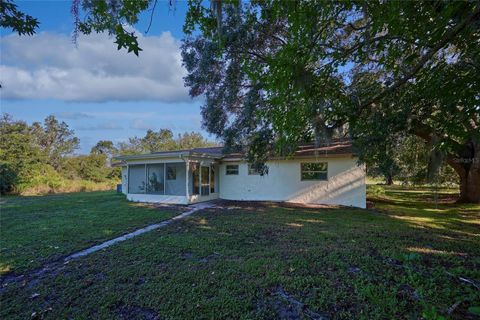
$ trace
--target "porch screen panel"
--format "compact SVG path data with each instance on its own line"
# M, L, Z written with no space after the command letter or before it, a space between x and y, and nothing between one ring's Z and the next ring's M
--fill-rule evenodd
M183 162L181 163L166 163L166 169L167 175L165 183L166 188L165 193L167 195L173 195L186 196L186 166Z
M128 189L128 193L135 194L141 194L145 193L145 188L146 184L145 179L145 165L130 165L129 168Z
M164 194L165 179L164 174L164 164L147 164L147 175L148 179L147 184L147 194Z
M210 186L209 182L210 176L209 178L210 167L206 167L202 166L201 169L201 193L202 196L209 195L210 191Z
M198 195L200 192L200 170L199 166L193 166L191 167L192 177L192 195Z

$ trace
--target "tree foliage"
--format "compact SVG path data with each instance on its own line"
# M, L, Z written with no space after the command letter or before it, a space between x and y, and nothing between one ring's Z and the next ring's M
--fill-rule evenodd
M12 30L20 35L33 35L38 27L39 23L37 19L25 13L20 11L17 6L13 1L9 0L2 0L0 3L0 28L8 28Z
M35 167L42 162L43 158L40 147L36 145L29 126L24 121L14 121L11 116L7 114L3 114L0 123L0 193L4 193L13 191L14 186L22 182L28 174L27 171L31 168Z
M149 153L153 152L168 151L201 147L215 146L216 143L208 141L198 132L187 132L180 134L175 138L172 131L168 129L161 129L157 131L151 130L147 130L145 136L140 138L136 137L129 138L127 142L120 142L117 147L118 153L123 155L130 154Z
M74 131L70 129L65 122L60 122L52 115L45 118L43 125L38 122L34 122L31 127L31 132L37 146L39 146L42 152L44 153L48 163L55 169L60 169L61 161L63 157L74 152L79 146L79 139L74 136Z

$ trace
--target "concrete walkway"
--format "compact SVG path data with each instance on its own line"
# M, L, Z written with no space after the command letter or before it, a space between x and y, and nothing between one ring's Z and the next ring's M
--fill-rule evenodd
M85 249L67 256L64 260L65 262L82 257L111 246L117 243L122 242L129 239L148 232L168 225L177 220L181 220L199 210L215 207L212 202L203 202L195 204L189 206L190 210L183 213L168 220L163 221L159 223L150 225L119 237L110 240L102 243L98 245Z

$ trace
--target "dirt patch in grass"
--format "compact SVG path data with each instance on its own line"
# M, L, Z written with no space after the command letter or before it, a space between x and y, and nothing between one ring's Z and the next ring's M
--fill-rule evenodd
M343 206L335 205L313 204L308 204L285 202L256 201L243 201L225 200L219 199L214 202L217 208L230 210L235 209L240 209L245 211L249 211L264 212L275 208L300 209L328 209L349 208Z

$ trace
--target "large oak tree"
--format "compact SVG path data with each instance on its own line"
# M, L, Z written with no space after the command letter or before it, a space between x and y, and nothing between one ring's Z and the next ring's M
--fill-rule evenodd
M461 187L460 201L480 203L480 2L448 2L346 1L342 2L316 1L255 1L244 4L233 2L215 2L217 10L212 10L201 1L191 1L185 30L190 33L183 46L184 60L189 73L186 79L192 97L203 94L207 97L203 109L204 124L210 130L231 143L234 139L248 145L251 158L262 160L271 152L287 152L305 139L326 136L337 127L347 125L362 158L378 155L398 133L412 134L423 138L432 152L432 168L442 160L453 167L460 177Z

